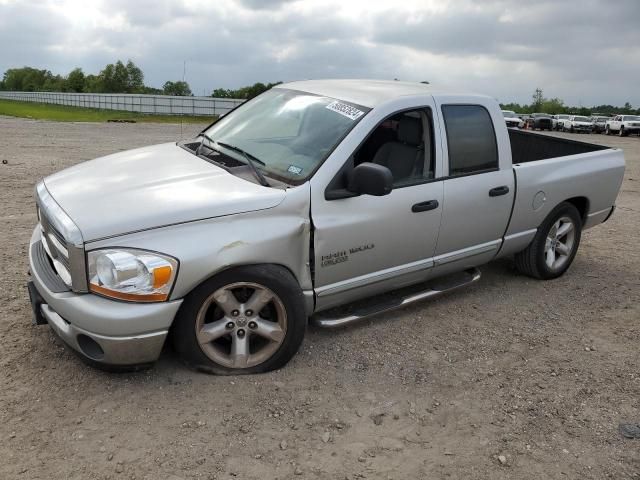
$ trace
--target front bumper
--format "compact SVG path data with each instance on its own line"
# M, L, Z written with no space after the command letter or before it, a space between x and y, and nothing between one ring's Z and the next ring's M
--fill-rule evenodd
M39 253L40 229L36 227L31 239L29 251L29 263L33 288L37 293L37 298L32 300L37 314L41 314L52 329L65 343L89 361L105 365L126 366L146 364L154 362L160 354L170 326L183 300L159 303L141 304L111 300L92 294L78 294L64 289L52 282L51 272L53 268L45 262Z

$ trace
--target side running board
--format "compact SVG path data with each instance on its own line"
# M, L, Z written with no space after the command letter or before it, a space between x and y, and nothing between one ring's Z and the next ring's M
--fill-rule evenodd
M386 313L413 303L435 297L474 283L480 279L482 273L476 267L458 273L436 279L425 284L421 284L416 292L416 286L405 289L380 296L381 300L372 302L371 298L349 305L336 308L321 312L311 317L311 323L317 326L330 329L344 327L382 313Z

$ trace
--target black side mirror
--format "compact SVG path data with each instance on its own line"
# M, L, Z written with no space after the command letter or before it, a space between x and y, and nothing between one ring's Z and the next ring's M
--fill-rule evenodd
M363 194L377 196L383 196L388 194L392 191L393 179L392 173L387 167L377 164L368 162L364 162L355 167L348 175L348 191L358 194Z

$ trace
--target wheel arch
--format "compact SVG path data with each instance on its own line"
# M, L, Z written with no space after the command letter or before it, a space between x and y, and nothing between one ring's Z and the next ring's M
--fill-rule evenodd
M571 204L576 207L576 208L580 214L580 216L583 226L586 221L588 216L590 203L587 197L581 196L576 197L572 197L563 201Z
M280 268L288 273L301 290L305 298L305 307L309 316L312 314L315 307L315 298L312 291L309 293L303 289L299 279L294 272L290 268L283 264L271 262L252 262L252 263L228 265L222 267L203 278L196 284L195 283L188 292L184 294L183 298L185 298L202 285L214 278L232 270L239 268L248 268L271 267Z

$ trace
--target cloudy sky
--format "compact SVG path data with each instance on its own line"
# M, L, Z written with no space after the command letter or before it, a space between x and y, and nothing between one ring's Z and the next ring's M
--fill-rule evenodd
M0 0L0 73L11 67L29 65L65 74L78 65L92 74L114 60L131 58L144 71L146 84L159 87L167 80L180 80L185 60L187 80L196 95L209 94L214 87L234 88L252 83L333 77L426 80L444 88L487 93L503 102L514 101L529 103L534 89L541 86L546 97L559 97L573 105L640 103L640 0L477 0L386 0Z

